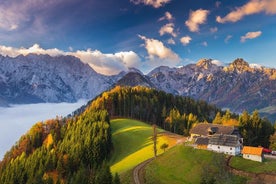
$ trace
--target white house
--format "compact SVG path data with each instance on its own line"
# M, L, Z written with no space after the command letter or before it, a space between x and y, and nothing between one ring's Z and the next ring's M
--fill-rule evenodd
M245 159L249 159L255 161L262 162L263 160L263 148L261 147L256 147L244 146L242 152L244 160Z
M234 135L216 134L209 137L209 142L207 148L208 149L213 151L231 155L239 155L241 152L242 142L238 136Z

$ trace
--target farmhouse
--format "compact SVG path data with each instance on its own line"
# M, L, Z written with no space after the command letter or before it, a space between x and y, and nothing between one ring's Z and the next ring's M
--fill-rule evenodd
M248 159L255 161L262 162L263 160L263 148L261 147L256 147L244 146L242 151L243 157L243 158Z
M238 129L233 126L225 126L216 124L204 123L198 123L200 124L195 124L197 125L193 127L190 132L192 140L193 139L195 139L197 137L207 137L216 134L234 135L240 137L240 135Z
M208 149L213 151L231 155L239 155L241 151L242 143L242 142L238 136L234 135L218 134L216 134L209 137L209 142L207 147Z

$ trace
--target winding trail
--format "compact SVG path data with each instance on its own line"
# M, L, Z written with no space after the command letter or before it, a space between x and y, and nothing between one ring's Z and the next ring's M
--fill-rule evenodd
M146 166L148 164L153 160L154 160L154 157L151 158L137 165L133 170L133 180L135 184L144 184L142 173L143 170ZM180 144L183 144L185 141L186 139L187 138L173 133L167 132L163 132L158 134L165 134L169 136L170 137L177 137L176 142L173 146L170 147L170 148Z
M143 184L143 181L139 180L142 179L141 172L147 164L151 162L154 158L151 158L141 163L135 167L133 171L133 175L134 183L137 184Z

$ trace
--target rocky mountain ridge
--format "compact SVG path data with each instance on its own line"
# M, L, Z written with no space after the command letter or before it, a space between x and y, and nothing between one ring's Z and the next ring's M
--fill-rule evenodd
M223 108L229 108L233 111L239 113L245 110L252 111L256 109L261 109L267 107L271 107L276 106L276 69L261 67L251 67L248 62L247 62L242 59L237 59L227 66L220 66L215 64L209 59L204 59L195 64L192 64L178 68L159 67L150 72L148 76L153 84L157 85L157 88L174 94L192 97L196 99L201 99L219 106Z
M178 68L170 68L163 65L152 70L149 74L145 75L137 69L133 68L114 76L105 76L94 71L89 65L82 63L79 59L72 56L62 56L52 57L48 55L39 55L31 54L26 56L19 56L15 58L0 56L0 105L5 106L12 103L62 102L74 102L80 99L92 99L100 93L117 85L125 85L132 86L141 85L154 88L177 95L188 96L215 104L222 108L229 108L233 111L239 113L245 110L252 111L256 109L266 109L264 113L275 115L276 99L276 69L252 65L240 58L225 66L212 59L201 59L195 64L191 64Z
M89 99L94 97L109 88L114 83L113 78L99 74L92 69L89 65L83 63L75 57L69 56L62 56L52 57L48 55L40 55L30 54L26 56L21 55L15 58L0 56L0 103L3 105L14 103L18 104L23 103L52 102L74 102L80 99Z

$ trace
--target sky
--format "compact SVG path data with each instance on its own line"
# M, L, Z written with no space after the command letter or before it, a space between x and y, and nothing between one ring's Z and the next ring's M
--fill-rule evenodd
M228 64L237 58L242 58L251 63L269 67L276 68L276 18L276 0L241 0L237 1L221 0L112 0L46 0L1 0L0 5L0 54L13 57L21 54L26 55L30 53L57 55L72 55L78 57L83 62L88 64L99 73L110 75L116 74L131 67L135 67L146 73L159 66L177 67L197 62L200 58L211 58Z
M71 113L83 105L84 105L88 102L85 100L81 100L76 103L57 103L59 104L51 103L34 104L18 105L13 105L8 108L0 108L0 159L1 161L4 155L15 143L24 134L36 123L53 118L56 118L56 116L60 116L64 117ZM52 110L55 109L55 111Z

